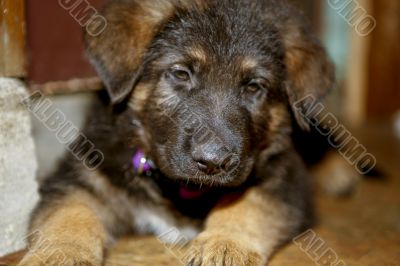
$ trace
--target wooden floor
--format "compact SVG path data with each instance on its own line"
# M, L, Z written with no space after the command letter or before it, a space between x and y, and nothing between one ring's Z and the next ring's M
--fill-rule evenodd
M377 159L381 169L388 177L384 180L365 180L351 198L343 199L334 198L324 195L317 195L317 207L319 219L319 224L304 238L300 238L300 247L292 243L288 244L273 257L270 266L332 265L326 261L331 256L343 261L339 266L346 265L379 266L400 265L400 140L394 137L390 128L386 123L375 123L370 126L367 131L361 130L356 134L360 140ZM165 246L156 239L149 237L142 238L127 238L120 241L109 253L107 266L153 265L181 265L176 255L183 255L185 250ZM0 260L0 264L15 265L22 253ZM323 243L322 247L318 249L318 243ZM303 251L307 245L311 250ZM322 254L322 258L318 259Z

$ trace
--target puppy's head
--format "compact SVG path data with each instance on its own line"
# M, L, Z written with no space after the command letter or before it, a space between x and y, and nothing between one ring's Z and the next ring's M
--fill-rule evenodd
M101 35L94 37L86 34L86 45L89 56L104 82L115 105L127 98L135 118L140 122L143 145L164 173L170 178L211 185L233 186L243 183L249 175L262 152L278 153L289 147L290 140L291 116L290 106L308 94L320 99L329 89L333 81L332 67L322 47L307 30L301 18L285 4L267 1L254 1L250 4L246 1L160 1L154 0L132 1L115 1L104 12L108 25ZM308 126L294 108L295 116L301 126Z

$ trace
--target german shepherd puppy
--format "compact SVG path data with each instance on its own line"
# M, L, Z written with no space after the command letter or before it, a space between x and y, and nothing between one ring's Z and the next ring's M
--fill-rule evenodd
M98 170L89 170L72 155L67 155L55 173L47 178L41 186L41 201L32 215L31 232L40 232L49 245L43 246L32 236L30 243L30 251L19 265L56 265L62 261L66 265L101 265L104 259L104 250L117 237L128 233L164 235L173 228L178 229L181 235L193 240L184 260L189 265L265 265L275 250L312 223L312 204L309 178L301 159L293 145L291 135L294 121L305 129L308 125L297 108L292 108L296 102L309 95L319 100L329 91L334 81L333 67L320 43L310 31L303 17L284 0L117 0L110 3L103 12L108 24L99 36L84 35L88 56L103 81L110 100L110 105L100 100L94 104L83 133L105 156ZM82 149L82 140L78 139L73 145L75 150ZM58 254L44 257L39 254Z

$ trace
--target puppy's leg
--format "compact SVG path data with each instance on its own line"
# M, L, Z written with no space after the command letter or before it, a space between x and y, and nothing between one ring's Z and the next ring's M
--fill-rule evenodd
M29 238L28 252L19 265L24 266L51 265L101 265L103 258L103 250L106 237L105 228L96 214L94 207L97 201L90 194L83 191L77 191L56 200L54 203L41 203L38 209L35 213L32 221Z
M348 196L353 194L357 189L359 184L363 177L356 171L355 167L336 151L332 149L325 157L321 162L311 168L311 173L319 186L325 192L330 195L337 196Z
M188 253L187 259L187 265L200 266L208 266L212 265L217 266L228 265L237 266L260 265L264 266L272 253L277 247L293 235L294 231L299 227L296 216L287 204L278 200L273 196L268 194L260 188L251 188L238 198L229 203L223 202L211 213L206 223L205 231L200 234L194 241Z

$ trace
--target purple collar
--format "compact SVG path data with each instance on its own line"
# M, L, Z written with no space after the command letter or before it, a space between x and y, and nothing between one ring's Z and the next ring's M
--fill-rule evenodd
M142 175L151 176L152 172L152 170L156 169L155 165L153 161L146 157L145 153L141 150L137 150L133 156L132 159L132 165L134 170L137 175ZM193 200L198 199L203 196L203 195L209 191L209 188L197 189L190 188L187 186L183 184L181 184L179 188L179 196L184 200Z

